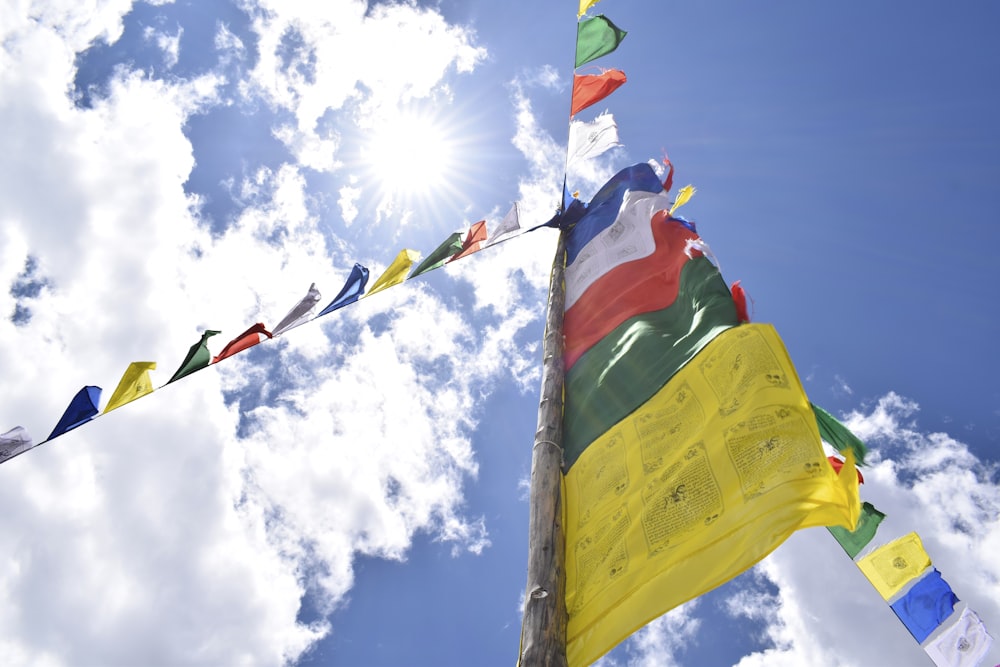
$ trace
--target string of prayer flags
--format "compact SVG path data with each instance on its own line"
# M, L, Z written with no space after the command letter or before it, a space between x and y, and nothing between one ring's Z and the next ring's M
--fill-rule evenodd
M20 426L15 426L14 428L0 435L0 464L32 448L34 444L32 439L24 428Z
M313 282L309 288L306 295L281 319L271 332L272 336L277 336L306 322L312 319L312 313L321 299L321 295Z
M486 244L487 247L496 243L500 240L506 237L511 237L521 230L518 204L515 202L507 213L488 234Z
M170 379L167 384L171 383L206 367L211 363L211 354L207 346L207 342L210 337L220 334L220 331L212 330L205 330L199 341L190 347L187 354L181 364Z
M213 363L217 363L224 359L234 355L253 346L258 344L261 340L260 336L263 335L270 339L272 335L265 327L264 323L256 323L226 345L220 353L213 359Z
M976 613L966 606L960 614L954 614L946 626L931 636L923 645L925 651L938 667L977 667L988 652L993 643L993 639Z
M830 532L849 556L854 559L873 539L879 525L885 519L885 514L878 510L870 502L863 502L860 515L856 528L852 531L836 526L827 527Z
M375 283L365 296L366 298L389 287L393 286L405 281L413 263L419 259L419 253L413 250L408 249L404 249L399 252L397 256L381 276Z
M448 260L461 251L463 247L462 236L461 232L454 232L423 260L409 276L409 278L413 278L427 272L438 268L444 265Z
M156 362L132 362L127 368L107 404L104 411L106 413L134 400L152 392L153 388L148 371L156 369Z
M936 568L918 580L901 598L890 604L891 608L918 643L922 642L953 613L955 604L960 601Z
M613 52L623 40L628 32L619 28L604 15L584 19L578 22L578 35L576 49L575 67L579 67L598 58Z
M588 107L604 99L627 81L624 71L613 69L609 69L598 75L580 75L574 74L574 80L571 99L571 116Z
M480 250L487 237L487 229L485 219L476 223L470 227L462 244L460 251L446 261L451 262L468 256Z
M812 408L822 439L827 442L839 452L843 453L848 450L852 451L858 465L864 465L864 458L867 453L867 449L864 443L840 422L824 409L812 404Z
M574 120L570 121L567 165L598 156L616 146L620 146L617 124L610 113L605 112L590 122L585 122Z
M46 441L51 440L93 419L99 413L98 406L102 389L96 386L85 386L76 394Z
M919 576L931 565L931 561L923 546L921 539L914 531L881 547L857 562L858 567L883 598L888 601L908 584Z
M369 277L369 272L368 268L363 266L356 262L345 284L337 295L316 317L320 317L357 301L363 293Z

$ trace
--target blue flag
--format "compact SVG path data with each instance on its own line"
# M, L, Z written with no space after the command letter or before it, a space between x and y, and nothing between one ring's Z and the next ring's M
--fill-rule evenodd
M346 283L342 289L332 301L316 316L317 318L328 313L357 301L363 293L369 277L369 270L356 262Z
M920 580L901 598L891 605L892 609L917 641L922 642L945 620L953 613L954 606L959 600L936 568Z
M85 386L74 397L47 440L51 440L85 423L98 414L98 405L102 391L100 387L94 386Z

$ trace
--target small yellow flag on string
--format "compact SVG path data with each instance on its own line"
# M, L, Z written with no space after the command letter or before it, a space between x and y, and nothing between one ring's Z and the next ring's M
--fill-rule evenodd
M693 185L688 185L679 189L674 203L669 210L669 214L673 217L674 212L689 201L697 191Z
M914 531L881 547L857 562L859 568L885 600L889 599L903 588L908 583L922 574L931 564L931 560L925 550L919 537Z
M578 18L583 16L589 8L596 4L600 0L580 0L579 7Z
M156 370L156 362L132 362L127 368L104 410L105 413L152 392L153 388L149 375L149 370Z
M365 296L366 297L390 287L405 281L413 264L420 259L420 254L416 251L408 249L402 249L398 255Z

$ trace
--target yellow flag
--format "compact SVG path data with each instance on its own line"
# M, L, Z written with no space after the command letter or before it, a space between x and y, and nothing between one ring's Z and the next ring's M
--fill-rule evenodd
M147 394L151 393L153 389L149 375L149 370L156 370L156 362L132 362L126 370L103 412L108 412Z
M578 18L583 16L589 8L596 4L600 0L580 0L579 7Z
M696 192L696 188L692 185L688 185L683 187L678 190L675 201L669 210L669 215L673 215L675 211L688 202Z
M931 564L931 560L926 552L918 535L912 532L881 547L858 561L857 565L883 598L887 600L904 588L906 584L921 575Z
M370 296L375 293L405 281L412 265L420 259L420 254L416 251L408 249L402 249L392 263L375 283L365 296Z
M853 530L860 511L854 458L849 458L838 477L826 458L811 408L780 339L771 325L747 324L722 332L648 401L589 445L565 475L567 654L569 666L588 665L647 622L733 578L764 558L797 529L812 526L837 525Z

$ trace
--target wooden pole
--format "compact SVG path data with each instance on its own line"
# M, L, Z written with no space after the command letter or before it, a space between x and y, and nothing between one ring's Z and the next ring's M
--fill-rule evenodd
M563 351L563 321L565 298L564 274L566 249L565 231L560 231L551 274L543 348L542 384L537 426L533 449L530 492L528 572L519 661L521 667L566 667L566 636L567 614L565 604L565 537L562 525L562 421L564 374Z

